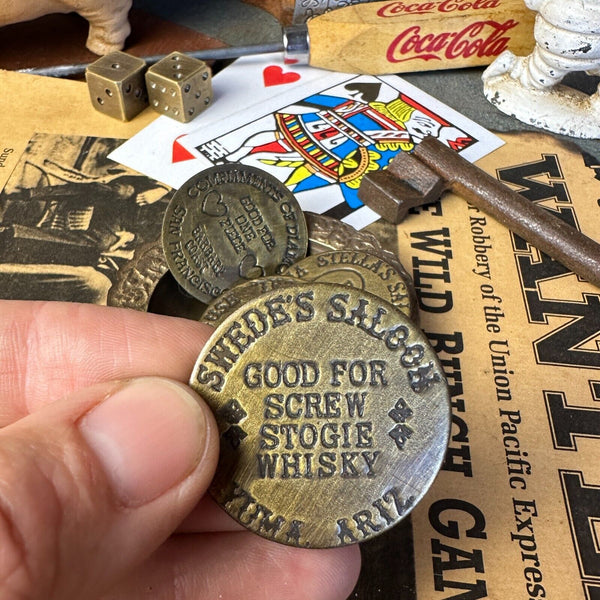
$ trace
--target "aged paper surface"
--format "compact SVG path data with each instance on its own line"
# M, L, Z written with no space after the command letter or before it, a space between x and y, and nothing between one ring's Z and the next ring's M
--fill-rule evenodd
M108 159L107 154L157 117L149 108L126 124L96 111L92 106L85 83L0 71L0 266L0 298L78 301L146 309L152 289L165 271L159 244L162 215L172 192L170 188Z
M109 117L95 110L92 106L86 84L81 82L22 74L16 72L0 70L0 143L1 148L13 148L12 156L4 162L3 166L7 171L0 170L0 186L4 185L11 166L24 149L32 135L38 132L120 138L127 139L157 117L156 113L148 108L130 122L124 123Z
M440 354L451 387L453 422L450 446L444 468L423 502L412 513L417 598L425 600L494 598L506 600L538 598L597 600L600 596L600 401L600 290L585 282L458 197L446 195L440 203L409 217L398 229L399 256L413 275L421 307L421 325ZM595 239L600 241L600 182L595 177L595 160L545 134L503 134L507 144L477 164L529 199L539 203Z

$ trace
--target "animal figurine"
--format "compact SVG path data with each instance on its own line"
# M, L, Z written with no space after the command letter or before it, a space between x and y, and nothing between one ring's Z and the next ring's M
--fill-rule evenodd
M485 97L500 110L524 122L558 133L581 138L600 138L600 94L597 90L592 96L561 84L564 77L571 72L585 72L591 75L600 75L600 0L524 0L528 8L537 11L534 29L535 48L530 55L523 57L515 56L511 51L505 51L485 70L482 76Z
M130 32L128 14L133 0L3 0L0 4L0 26L34 19L47 14L76 12L89 22L89 31L86 45L89 50L98 55L104 55L123 48L125 40Z

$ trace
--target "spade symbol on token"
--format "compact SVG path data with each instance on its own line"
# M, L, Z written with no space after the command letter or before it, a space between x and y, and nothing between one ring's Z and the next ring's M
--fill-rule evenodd
M219 217L225 216L228 212L228 206L224 203L222 195L216 191L210 190L204 197L202 204L202 212L208 216Z
M234 449L238 449L243 439L247 437L247 433L240 427L236 425L232 425L221 435L230 445Z
M232 398L221 408L216 412L225 419L228 423L233 424L237 424L248 416L247 412L245 411L243 407L237 399Z
M257 260L255 254L249 253L240 261L239 268L239 274L241 278L246 279L255 279L264 275L264 270L261 266L257 264Z

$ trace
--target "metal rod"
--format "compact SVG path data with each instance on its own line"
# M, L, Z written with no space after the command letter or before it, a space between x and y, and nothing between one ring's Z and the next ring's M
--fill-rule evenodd
M433 137L428 137L416 147L413 153L420 161L445 180L447 187L461 196L473 205L494 218L527 241L594 285L600 287L600 245L567 223L540 206L526 199L493 177L464 159Z
M207 49L185 52L182 53L194 58L204 60L226 60L251 55L284 52L284 42L276 42L243 46ZM18 72L37 75L62 78L76 77L84 75L89 63L81 63L77 64L59 65L49 67L20 69ZM154 64L167 55L154 55L152 56L142 57L149 66Z

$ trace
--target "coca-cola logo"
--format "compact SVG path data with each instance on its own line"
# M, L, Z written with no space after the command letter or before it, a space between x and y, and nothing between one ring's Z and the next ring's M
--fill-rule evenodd
M495 57L506 50L511 37L504 35L518 25L518 21L510 20L503 23L487 20L473 23L458 32L423 33L420 26L412 26L406 29L396 36L388 48L386 55L388 62L396 63L419 59L424 60L453 60L459 58L480 57Z
M447 13L458 11L489 9L497 8L501 4L501 0L476 0L472 1L448 0L433 2L405 2L397 1L384 4L377 12L377 16L384 18L394 17L400 14L406 13L413 14L424 14L436 12Z

